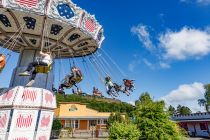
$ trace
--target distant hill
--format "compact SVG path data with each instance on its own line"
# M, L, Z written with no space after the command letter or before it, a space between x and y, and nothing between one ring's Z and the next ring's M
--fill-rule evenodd
M106 98L102 98L90 96L83 96L74 94L63 96L65 95L58 94L56 95L58 106L59 104L59 102L79 102L87 104L87 107L94 109L100 112L115 112L126 113L130 116L132 112L134 107L130 104L123 102L119 101L121 100L117 100Z

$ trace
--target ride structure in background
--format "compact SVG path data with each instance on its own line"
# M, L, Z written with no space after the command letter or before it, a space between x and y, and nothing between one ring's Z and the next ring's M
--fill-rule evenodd
M78 7L70 0L7 0L2 0L0 3L0 43L2 44L2 48L0 48L0 54L8 56L13 52L20 53L19 60L16 68L14 69L9 89L3 91L0 95L0 117L4 122L0 128L0 139L11 140L17 139L38 140L42 139L49 140L53 118L53 111L56 107L55 97L51 90L54 82L53 65L47 66L36 65L34 70L37 74L31 87L24 87L31 80L29 76L20 76L19 73L24 72L30 63L35 62L40 53L46 52L44 53L50 52L54 59L81 57L91 55L97 51L104 39L102 26L96 21L95 17ZM8 58L4 58L1 62L1 70L3 70L4 64Z

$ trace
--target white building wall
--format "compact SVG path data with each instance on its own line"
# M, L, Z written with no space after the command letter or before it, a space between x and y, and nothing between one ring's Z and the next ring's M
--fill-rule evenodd
M196 136L206 136L207 138L208 134L207 130L201 130L200 127L200 123L196 123L195 127L196 129Z
M188 130L188 131L192 132L190 133L195 132L193 124L189 123L187 124Z

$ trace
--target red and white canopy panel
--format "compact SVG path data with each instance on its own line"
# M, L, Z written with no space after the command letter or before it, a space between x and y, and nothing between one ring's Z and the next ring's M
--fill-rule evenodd
M103 30L102 26L96 21L95 17L78 7L70 0L2 0L0 6L1 4L0 13L0 42L4 48L7 48L16 52L20 52L21 49L41 49L51 51L55 53L58 58L69 57L77 57L86 55L91 54L97 50L100 46L104 39Z

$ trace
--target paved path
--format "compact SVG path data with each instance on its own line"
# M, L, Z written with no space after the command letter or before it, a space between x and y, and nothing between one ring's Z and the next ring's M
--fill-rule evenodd
M188 140L206 140L208 139L202 138L188 138Z

